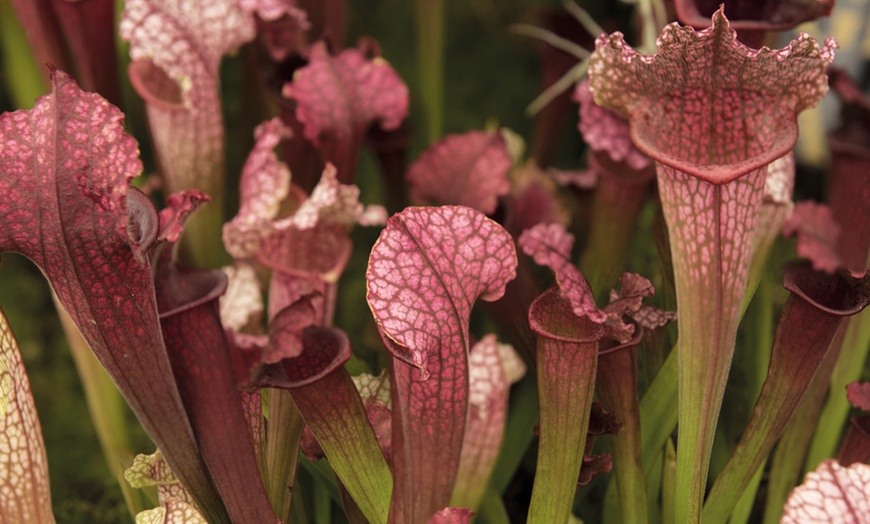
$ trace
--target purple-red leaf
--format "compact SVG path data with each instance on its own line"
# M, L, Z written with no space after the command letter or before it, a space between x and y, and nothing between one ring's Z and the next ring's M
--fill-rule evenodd
M570 259L574 238L561 224L539 224L521 233L518 243L525 253L533 257L537 263L551 268L555 272L561 295L570 302L574 314L580 317L586 317L595 324L599 324L601 335L625 342L631 338L634 328L622 321L623 315L631 315L640 308L642 297L652 295L652 286L647 279L638 275L627 273L623 275L623 293L601 311L597 308L591 288L583 275Z
M793 490L786 504L781 524L801 524L826 523L861 524L865 523L870 512L870 464L856 463L846 469L834 460L825 460L812 472L807 475L803 484Z
M123 132L120 112L97 95L83 93L65 73L54 72L52 94L39 98L33 110L0 115L0 220L5 225L0 232L0 251L15 250L32 259L44 272L63 305L146 429L210 520L227 522L225 510L202 461L176 387L161 335L151 271L143 255L149 241L158 235L157 212L138 191L128 194L128 181L142 171L135 140Z
M354 172L366 129L371 123L378 122L382 128L388 130L397 128L408 113L408 90L398 75L384 59L378 57L368 61L361 50L348 49L335 56L330 56L325 43L319 42L310 49L308 65L295 72L293 82L285 85L283 95L297 101L296 117L304 124L304 136L321 149L324 159L336 165L339 179L346 183L353 179Z
M237 389L230 350L218 312L218 299L227 287L226 277L221 271L183 271L172 265L161 265L156 285L161 327L179 389L204 459L231 517L238 522L250 519L265 523L276 522L261 479L254 446L248 428L248 418L243 408L240 393Z
M840 235L840 226L834 221L831 210L828 206L810 201L799 202L795 207L792 214L785 222L783 226L783 234L787 237L796 235L798 239L797 246L797 253L800 257L810 260L814 269L832 274L839 268L843 266L843 262L838 253L838 242Z
M538 387L540 407L540 438L536 475L529 514L529 523L565 522L568 518L584 454L598 362L598 344L604 334L601 326L586 316L576 316L571 303L555 286L546 291L533 302L529 311L529 325L538 334L537 359Z
M0 492L0 514L5 522L35 523L39 522L54 523L51 504L47 463L39 420L18 346L4 313L0 309L0 476L3 480Z
M780 31L792 28L806 21L829 15L834 5L834 0L764 0L760 1L739 1L725 3L725 13L732 21L732 25L735 29L742 30ZM674 4L679 18L683 23L699 28L704 28L710 26L709 17L724 3L718 0L676 0Z
M471 207L488 215L495 211L498 197L508 194L510 187L507 176L512 164L505 141L500 132L473 131L464 134L450 135L429 147L409 169L407 175L413 201L421 203L461 205Z
M438 208L409 208L391 218L372 251L367 272L367 299L385 343L393 356L393 463L396 480L390 519L397 521L424 521L449 502L459 461L468 408L468 323L473 303L479 298L492 301L503 295L505 286L515 275L517 262L512 239L506 231L477 211L462 206L447 206ZM439 475L430 475L437 468Z
M870 383L863 383L855 382L847 385L847 398L854 407L870 412Z
M367 274L368 289L367 300L380 329L392 343L390 349L395 357L418 368L424 380L428 375L426 370L430 354L443 358L441 351L453 351L459 346L469 352L467 328L471 307L477 298L489 301L497 300L503 293L505 284L515 277L516 258L512 240L506 231L477 211L461 206L446 206L435 208L409 208L391 218L372 251Z
M464 508L444 508L433 515L427 522L427 524L469 524L474 516L474 511Z
M189 224L188 244L195 246L193 254L201 265L209 264L208 258L221 250L218 228L221 224L224 189L224 129L219 93L219 68L221 57L254 37L254 21L232 0L132 0L125 3L119 29L121 37L130 43L131 63L128 70L131 82L146 104L150 129L161 174L169 193L194 188L209 194L214 203Z
M853 270L862 270L866 268L867 254L870 247L870 180L870 99L863 95L858 85L843 72L831 70L831 86L843 102L841 113L842 125L827 136L831 153L827 193L834 219L844 228L839 244L839 251L847 268Z
M308 20L306 12L298 7L296 0L239 0L240 7L250 14L256 14L257 31L272 59L276 62L282 62L292 53L302 54L306 47L306 34L311 26Z

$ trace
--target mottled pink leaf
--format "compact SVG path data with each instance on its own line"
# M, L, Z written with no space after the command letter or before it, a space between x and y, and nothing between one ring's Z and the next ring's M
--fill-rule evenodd
M97 95L83 93L65 73L54 72L52 93L38 100L33 110L0 115L0 198L0 251L13 250L28 256L42 269L63 305L148 432L210 519L226 523L226 513L202 461L176 387L161 335L151 271L144 254L159 230L156 210L140 192L128 192L128 181L142 170L135 140L123 132L120 112Z
M532 256L537 263L551 268L555 273L559 287L564 296L571 302L572 308L576 315L587 317L594 322L601 323L607 319L606 315L598 309L589 284L571 260L571 251L574 241L573 235L567 232L562 224L540 224L523 232L518 239L518 245L527 255Z
M604 152L615 162L624 162L629 166L638 171L644 169L652 164L652 160L636 148L631 141L628 123L625 118L612 110L603 108L595 104L588 81L584 81L578 84L574 92L574 100L579 103L579 129L585 141L593 151Z
M4 521L25 523L36 522L53 523L47 462L39 421L19 348L4 313L0 309L0 480L0 513Z
M342 225L348 227L358 223L362 225L383 225L386 221L386 210L380 206L365 206L359 202L359 188L351 184L343 184L338 181L336 168L331 164L327 164L320 181L314 189L312 193L292 215L275 223L277 230L292 227L302 230L310 229L321 223L332 225Z
M803 524L824 523L863 524L867 522L867 517L870 513L870 465L857 463L845 469L836 460L825 460L812 472L807 475L803 484L793 490L785 506L782 524Z
M184 501L173 499L164 502L160 507L138 513L136 517L136 524L208 524L208 521L199 513L195 507Z
M827 90L826 66L832 61L836 42L830 38L823 47L805 33L782 50L751 49L737 42L721 7L713 16L713 26L700 32L674 24L667 26L658 40L659 50L654 56L643 56L628 46L620 33L599 36L589 69L590 86L597 102L628 117L634 144L657 162L659 190L669 231L678 301L680 369L680 427L677 462L676 521L693 521L699 517L714 433L732 358L752 253L752 238L761 204L767 165L789 152L797 139L797 113L816 104Z
M490 215L495 211L499 197L508 194L510 187L507 176L512 164L505 141L499 132L474 131L463 134L449 135L428 148L408 170L407 178L411 191L411 198L418 203L464 205Z
M473 303L479 298L492 301L503 295L506 283L514 278L517 262L512 239L506 231L476 210L460 206L447 206L438 208L409 208L391 217L372 251L367 272L367 300L385 343L393 356L393 462L397 489L394 495L390 518L402 521L424 521L436 511L448 504L458 466L468 407L468 323ZM441 474L429 475L436 467Z
M515 276L516 259L510 236L499 226L477 211L461 206L445 206L434 208L410 208L392 217L373 248L366 277L368 284L367 300L380 329L392 343L389 348L395 357L418 368L424 381L430 353L443 358L440 351L453 351L456 344L468 353L467 326L472 304L478 297L491 302L502 296L504 285Z
M870 383L863 383L855 382L847 385L847 398L854 407L870 412Z
M474 511L464 508L444 508L433 515L427 522L427 524L469 524L474 516Z
M214 203L189 224L190 242L196 246L194 253L201 258L220 249L219 225L223 208L225 139L219 92L219 66L222 57L254 37L254 19L242 11L235 0L132 0L126 2L119 28L121 38L129 42L131 62L128 71L132 85L145 101L151 133L160 170L168 192L196 188L210 195Z
M814 269L832 274L839 268L843 266L843 262L838 253L838 242L840 235L840 226L834 221L831 210L828 206L810 201L804 201L796 204L792 214L783 225L783 233L785 237L797 236L797 254L801 257L811 261Z
M255 269L251 264L237 262L236 264L222 268L223 273L227 276L228 284L226 292L220 298L220 307L221 323L227 330L240 331L247 326L258 327L264 310L261 284Z
M494 334L486 336L472 348L469 359L469 416L465 432L459 468L451 500L452 505L474 509L478 508L488 485L501 446L507 414L509 386L520 379L525 373L525 365L510 345L499 343Z
M259 125L255 130L256 144L246 160L240 179L240 208L233 220L223 226L223 241L228 253L236 258L244 258L252 256L258 251L263 238L272 232L272 221L278 214L281 203L289 194L291 174L286 165L277 158L273 150L281 140L290 136L290 131L277 117Z
M306 34L311 26L305 11L297 6L296 0L239 0L240 7L247 12L256 15L257 32L274 62L283 62L291 53L303 54L307 47Z
M368 61L360 50L348 49L335 56L330 56L325 43L319 42L310 49L308 65L296 71L292 82L284 86L283 96L297 100L296 116L304 125L305 137L319 147L325 160L332 162L337 167L339 179L346 183L353 179L357 160L367 127L376 121L386 130L397 128L408 114L408 90L398 75L384 59L378 57Z
M157 238L158 240L173 243L178 241L183 231L184 224L191 214L194 213L199 206L210 201L209 196L196 190L189 190L169 195L166 202L166 207L158 213L159 219L159 232Z
M638 149L659 162L717 184L731 181L784 155L793 147L797 137L796 114L806 108L814 106L827 91L826 67L832 60L836 42L830 37L822 47L806 33L781 50L751 49L736 41L734 32L720 8L713 16L713 26L700 32L674 24L667 26L658 40L660 50L653 56L641 55L626 44L621 33L599 36L589 69L590 86L598 104L617 111L629 118L632 139Z

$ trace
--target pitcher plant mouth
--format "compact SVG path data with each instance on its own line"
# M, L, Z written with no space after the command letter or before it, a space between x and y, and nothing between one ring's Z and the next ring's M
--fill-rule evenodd
M348 522L450 524L527 518L530 524L560 524L574 519L627 524L748 522L765 500L765 523L778 517L801 471L836 453L850 412L842 391L863 370L870 332L867 314L870 231L870 104L859 85L830 67L838 42L801 33L779 50L761 45L776 31L832 12L833 0L675 0L597 3L591 15L572 0L554 8L536 0L519 7L488 5L493 25L520 14L547 20L549 29L519 23L512 33L539 40L543 91L530 107L543 110L526 134L509 129L505 104L528 86L529 55L463 68L484 53L516 53L500 36L473 48L445 31L474 27L474 3L421 0L397 10L381 3L362 14L346 0L107 0L7 0L18 17L8 16L0 0L1 105L35 106L0 114L0 256L19 277L29 258L52 288L103 454L135 520L231 523L328 522L342 509ZM57 464L53 412L37 420L33 402L65 385L69 370L43 348L60 340L42 327L10 331L21 318L43 319L29 278L0 285L0 475L0 514L21 522L53 522L46 460ZM828 205L792 198L818 190L794 175L809 157L803 146L820 143L797 118L826 94L829 83L842 102L841 124L829 134ZM866 418L855 422L838 455L844 467L825 462L812 479L870 478L849 463L869 455ZM349 20L384 31L383 45L368 35L345 43ZM416 54L401 41L404 15L416 15ZM93 521L91 494L76 494L89 504L60 520ZM868 408L870 385L851 386L848 398ZM576 165L552 165L565 147L575 147ZM23 380L31 359L52 378ZM630 12L635 49L617 31ZM67 500L68 478L50 484L56 499ZM465 107L484 84L491 90L476 108ZM30 71L28 44L45 72ZM809 488L788 509L800 512ZM117 59L116 38L129 58Z
M653 55L641 55L626 44L621 33L599 36L590 64L590 85L597 104L619 111L629 120L632 138L639 149L657 162L659 191L670 237L679 316L679 393L680 403L676 487L676 521L695 522L699 521L713 440L735 344L741 309L748 286L748 275L768 164L788 153L797 139L797 113L816 104L827 91L826 67L832 60L836 42L830 39L822 46L804 33L782 50L751 49L739 42L721 7L712 16L712 26L699 32L673 23L665 28L658 41L659 50Z

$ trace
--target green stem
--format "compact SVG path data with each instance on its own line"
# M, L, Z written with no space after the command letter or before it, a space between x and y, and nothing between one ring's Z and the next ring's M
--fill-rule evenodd
M289 392L281 389L269 389L269 397L266 453L268 469L266 486L268 490L268 496L276 515L286 522L289 518L296 473L299 444L301 438L304 422L295 405Z
M291 390L296 405L320 444L334 471L367 519L374 524L386 523L389 512L393 481L389 467L368 421L362 402L348 373L343 367L334 370L312 383L295 386Z
M658 178L661 197L670 235L678 304L679 408L679 424L675 510L676 522L691 524L699 522L709 468L711 450L731 363L747 282L752 249L751 234L754 229L761 203L766 166L726 184L716 185L658 163Z
M611 436L612 455L622 518L620 522L646 524L648 520L646 509L647 497L643 466L642 465L640 421L637 393L637 364L634 347L623 347L600 355L596 389L603 406L616 414L622 426L616 435Z
M418 77L420 81L419 93L423 103L426 125L426 136L429 143L437 141L441 136L443 125L444 44L445 24L445 5L444 0L415 0L417 36L417 51Z
M636 172L619 163L612 162L606 154L597 154L590 157L590 163L599 173L599 183L593 199L591 225L587 246L580 261L580 267L590 284L594 296L600 298L608 296L610 290L616 283L625 266L625 260L629 245L636 230L639 214L647 194L647 187L654 174L651 168L643 172Z
M677 458L672 439L668 439L666 445L664 456L664 461L662 479L662 522L665 524L674 524L676 520L675 514L676 510L674 502L675 501L676 485L675 479L677 470Z
M575 316L557 288L552 288L533 302L529 315L533 330L538 332L537 369L540 410L540 434L536 472L527 523L532 524L547 524L567 522L570 515L585 447L598 360L598 330L588 319Z
M109 470L118 483L129 512L134 518L139 512L150 509L151 505L144 491L132 488L123 475L125 468L131 464L132 454L126 420L134 420L116 386L84 340L70 317L52 294L59 315L70 346L72 356L82 383L88 408L99 443Z
M35 59L18 19L8 0L0 0L0 56L2 56L3 74L6 87L9 91L15 106L22 108L32 107L34 101L37 97L46 92L47 87L43 78L40 74L40 67Z

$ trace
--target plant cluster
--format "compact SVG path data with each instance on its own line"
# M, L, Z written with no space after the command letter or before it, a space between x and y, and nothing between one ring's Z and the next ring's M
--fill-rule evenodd
M444 2L416 0L422 118L412 116L409 88L371 36L345 46L348 5L342 0L125 0L117 18L114 0L11 0L34 53L45 66L46 93L31 108L0 114L0 252L18 252L38 266L50 285L79 367L101 443L136 523L259 523L347 521L353 523L576 522L870 522L870 424L870 384L861 382L870 342L870 276L870 102L846 72L832 67L837 42L800 34L782 47L769 46L783 30L832 13L833 0L733 2L635 0L630 16L636 47L571 1L553 11L553 29L518 24L513 32L538 38L548 88L535 103L538 124L527 153L523 137L497 125L442 136ZM54 523L45 447L18 344L0 310L0 521ZM826 202L793 201L798 169L798 114L819 104L831 86L843 106L841 126L831 133ZM557 120L578 113L585 169L553 168ZM148 174L119 107L130 85L147 120L154 172ZM231 96L259 102L252 143L235 142L223 108ZM251 81L222 95L221 61L241 48ZM157 448L130 450L121 397ZM409 155L415 131L430 142L414 160ZM228 173L228 156L246 154L239 173ZM128 67L121 82L116 34ZM370 151L378 169L360 167Z

